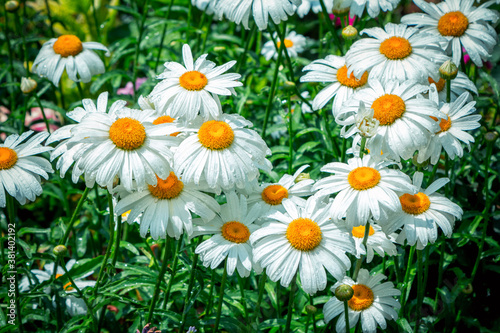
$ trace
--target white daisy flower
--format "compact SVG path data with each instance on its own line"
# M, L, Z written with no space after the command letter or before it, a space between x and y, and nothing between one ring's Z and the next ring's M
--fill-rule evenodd
M256 193L250 194L248 200L250 204L254 203L262 207L262 215L278 210L284 213L284 209L281 202L285 199L295 200L300 197L312 195L311 189L314 182L312 179L306 179L296 182L298 177L309 165L305 165L301 167L292 175L284 174L278 183L270 184L262 184Z
M247 128L253 124L236 114L223 114L216 120L211 120L203 122L199 119L193 123L193 128L185 130L196 133L183 140L175 152L175 173L183 178L183 182L193 182L198 185L202 181L206 181L208 186L218 194L222 190L229 191L235 188L245 189L248 183L259 177L259 169L269 173L273 165L264 156L272 154L263 139L253 130Z
M327 206L321 197L313 196L307 200L305 207L298 205L290 199L282 200L286 213L276 212L268 216L271 222L266 223L251 235L250 240L253 246L254 260L264 267L269 278L275 282L279 280L282 286L287 287L295 276L298 270L303 290L310 295L326 288L327 280L325 269L338 280L343 278L351 263L345 252L355 253L354 242L347 232L341 230L331 220L329 216L329 203Z
M463 156L463 149L460 141L464 142L470 150L470 143L474 143L474 137L465 131L470 131L480 127L481 114L476 114L475 101L467 103L470 96L468 92L464 92L463 94L450 104L444 103L439 110L444 114L444 118L439 121L439 129L431 139L425 148L419 150L417 162L422 163L430 158L430 163L434 165L438 162L443 148L451 159L460 158ZM435 91L431 90L430 97L436 101L439 99Z
M356 257L360 257L362 255L366 255L366 263L370 263L372 261L375 252L383 258L387 252L388 256L393 256L397 255L397 249L393 242L382 230L380 226L372 222L369 229L366 247L363 245L363 241L366 228L364 225L353 227L350 231L355 243L356 249Z
M426 146L434 133L438 131L438 124L430 117L442 118L443 116L435 102L423 97L421 94L428 91L429 86L418 84L414 81L406 81L400 84L396 81L388 81L384 84L374 79L369 81L369 86L352 96L343 106L336 119L337 123L345 126L342 130L342 136L349 137L357 132L356 119L356 114L359 110L360 101L364 103L366 108L374 110L373 118L379 121L377 133L367 140L366 146L372 154L383 154L398 161L401 157L405 160L412 158L415 151ZM346 131L348 125L354 125L350 129ZM360 134L358 132L357 136L359 141Z
M455 101L459 96L466 92L474 93L474 94L478 95L478 91L475 85L468 77L464 72L458 71L457 75L455 79L451 80L450 93L450 98L451 102ZM433 82L436 86L439 95L439 101L446 102L446 80L440 78L436 81L429 77L428 80L430 86ZM469 100L472 100L472 96L468 95Z
M165 62L166 70L156 78L163 80L154 87L150 95L150 99L157 104L160 112L164 112L168 108L172 109L169 112L171 117L192 120L199 114L206 119L210 117L216 117L221 113L218 95L228 96L236 94L234 87L242 86L242 83L237 81L242 75L235 73L224 73L236 64L236 61L231 61L223 65L216 67L215 63L206 60L207 54L203 54L194 62L189 45L185 44L182 49L184 66L176 62Z
M440 37L434 34L421 34L418 29L399 24L387 23L384 29L377 27L362 30L361 34L366 34L374 38L364 38L353 43L345 57L349 75L353 72L358 79L367 71L371 72L368 77L382 80L397 80L401 81L410 80L423 81L430 77L437 81L439 77L439 66L448 59L439 45Z
M193 231L191 212L196 214L206 221L213 219L215 215L220 209L219 205L215 199L208 195L199 191L197 186L182 181L176 176L174 172L170 172L169 176L164 179L157 178L157 182L156 186L148 185L147 190L139 191L131 193L122 188L117 190L120 196L120 199L116 207L116 213L119 214L130 212L127 217L130 224L139 219L141 237L146 237L148 230L150 230L152 239L165 238L167 234L173 238L179 239L184 231L190 236Z
M104 73L105 69L103 62L93 50L101 50L106 51L106 56L109 56L109 50L103 45L96 42L82 42L77 36L71 35L63 35L58 38L53 38L44 43L32 66L31 71L42 77L47 77L57 87L61 77L65 68L69 78L73 81L77 82L81 81L85 83L90 82L92 76Z
M219 0L215 9L217 15L218 13L220 20L224 14L227 18L227 19L238 24L242 24L246 29L250 29L248 22L251 14L252 15L259 29L263 30L268 27L269 15L275 24L279 24L282 21L286 21L288 17L294 14L296 6L300 5L303 0Z
M402 209L398 213L393 215L383 225L385 233L391 233L402 227L404 228L397 238L398 243L403 244L405 238L410 246L417 244L417 249L422 249L429 243L434 243L438 236L438 225L447 237L451 237L453 230L455 219L461 219L463 211L458 205L436 192L438 190L449 182L449 178L442 178L435 181L425 190L421 187L423 177L423 173L419 172L415 172L413 179L413 183L420 191L415 194L406 193L400 196L400 200Z
M365 155L362 159L358 157L350 158L347 164L338 162L330 163L324 166L321 171L335 174L319 180L313 187L313 191L318 190L317 195L324 195L338 193L335 198L331 207L332 217L337 221L345 217L347 224L351 227L365 224L372 217L377 221L386 214L387 210L394 212L400 209L399 197L395 192L411 192L415 189L410 183L409 177L400 171L387 168L392 162L381 161L373 158L369 155Z
M337 282L331 289L333 293L338 286L346 284L352 287L354 291L354 295L348 302L348 314L350 327L355 327L360 319L363 333L373 333L377 332L377 325L383 329L387 328L386 320L398 320L398 311L401 306L394 296L398 296L402 293L395 288L392 282L381 283L381 281L386 279L386 276L380 273L370 277L369 271L365 269L361 269L356 282L347 276L341 281ZM324 306L323 310L325 322L330 322L334 317L339 317L336 324L336 332L341 333L346 331L344 303L333 297Z
M294 31L292 31L285 37L284 44L290 57L293 58L298 57L298 53L303 52L305 48L307 43L307 39L302 35L298 34ZM274 33L274 39L277 41L276 47L272 40L267 41L262 48L261 53L268 61L272 58L277 59L278 55L278 50L281 46L281 42L276 33Z
M384 12L393 11L398 5L401 0L353 0L350 9L350 14L353 18L355 16L362 17L366 6L367 14L372 18L376 18L380 13L380 9Z
M17 200L21 205L25 204L27 200L34 201L38 195L42 195L41 177L48 179L48 174L53 172L51 164L44 158L36 155L52 150L52 147L44 147L40 143L48 137L48 132L41 132L32 136L33 131L28 131L21 135L13 134L7 137L4 143L0 145L0 207L6 207L6 195L5 191ZM28 141L22 142L28 139Z
M178 145L181 139L168 135L175 131L176 127L169 124L155 125L151 123L154 119L155 112L153 110L141 111L113 105L108 113L98 112L89 112L81 119L80 123L71 128L71 136L66 143L68 151L75 162L78 172L85 175L85 179L87 187L93 187L94 183L111 188L116 177L118 176L123 186L129 191L137 188L141 189L149 185L156 185L157 176L164 180L169 175L171 162L173 154L169 147ZM81 149L77 151L72 150L77 145L81 145ZM105 103L98 108L105 109ZM68 157L67 162L71 162Z
M227 258L226 262L227 274L231 276L236 269L241 277L248 277L252 269L258 274L262 272L261 267L253 261L252 254L252 249L249 238L260 227L252 222L261 216L260 208L256 206L248 207L246 198L242 195L238 196L235 192L230 192L226 194L227 203L221 206L220 216L216 215L211 221L194 227L193 237L200 235L210 234L214 234L210 239L206 240L196 248L195 253L199 254L204 266L215 270L223 260Z
M352 72L348 78L347 73L348 72L344 57L330 55L323 59L316 60L304 67L303 71L310 71L300 78L300 82L329 82L329 85L319 92L313 100L313 109L317 110L322 108L334 97L332 109L333 115L336 116L341 109L342 104L351 97L352 94L359 89L367 86L368 76L368 72L363 73L358 80Z
M426 13L417 13L406 15L401 18L401 22L410 25L416 25L420 31L443 37L444 41L441 45L452 57L455 64L459 65L462 60L462 45L473 62L479 67L482 67L483 61L491 57L491 51L497 44L498 37L494 29L486 22L489 21L495 23L498 19L498 14L492 10L483 5L479 7L472 6L475 0L446 0L438 4L429 3L422 0L414 0L414 3Z
M310 11L312 8L312 11L316 14L322 11L322 7L320 1L318 0L302 0L302 4L301 5L297 7L296 11L299 17L302 18L307 15ZM332 13L333 4L334 0L324 0L324 3L328 13Z

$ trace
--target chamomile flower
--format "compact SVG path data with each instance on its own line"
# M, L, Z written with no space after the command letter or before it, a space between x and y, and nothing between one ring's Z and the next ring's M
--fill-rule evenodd
M330 55L323 59L316 60L304 67L303 71L309 71L299 80L302 82L317 82L330 83L326 87L317 94L313 101L313 109L316 110L323 108L333 97L334 99L332 109L333 115L336 116L340 110L343 103L356 91L367 86L368 76L368 72L363 73L358 80L352 72L348 77L347 72L348 72L344 57Z
M377 220L386 215L386 211L394 212L400 209L399 197L396 192L410 192L415 189L410 183L409 177L400 171L387 168L392 163L373 158L369 155L365 155L362 159L358 157L350 158L347 164L338 162L330 163L324 166L321 171L335 174L317 181L312 190L319 190L316 195L324 195L338 193L335 198L331 207L332 216L334 220L339 220L345 217L350 227L364 225L372 217Z
M196 214L206 221L213 219L215 215L220 209L219 204L210 196L199 191L197 186L184 182L178 178L174 172L170 172L170 174L164 179L157 178L156 186L148 185L147 190L138 191L131 193L125 190L118 189L120 199L116 207L116 214L123 214L130 211L127 217L130 224L139 219L141 238L146 236L149 229L153 239L163 238L167 235L179 239L184 231L190 236L193 231L191 212Z
M175 153L175 173L180 176L184 182L193 182L198 185L204 180L213 191L220 193L221 189L229 191L235 188L245 189L247 185L259 176L259 168L269 173L273 165L264 157L272 153L257 132L248 128L253 124L237 114L223 114L215 120L202 121L199 117L194 123L192 127L185 132L191 131L192 134L182 141Z
M305 165L301 167L292 175L285 174L278 182L273 184L262 184L256 193L249 194L249 203L253 204L254 203L262 207L262 215L264 215L275 210L279 210L285 212L281 202L285 199L289 199L293 200L300 197L308 196L312 194L311 190L314 180L310 179L305 179L297 182L297 178L309 165Z
M318 0L302 0L302 4L297 7L296 11L299 17L302 18L306 15L312 10L316 14L322 11L322 7L320 1ZM328 13L332 13L333 4L334 0L324 0L324 3Z
M194 62L190 46L185 44L182 49L184 66L176 62L165 62L166 70L156 78L163 80L154 87L150 95L151 101L158 104L158 110L162 112L170 108L170 117L192 120L200 113L206 120L210 117L217 117L221 112L219 105L219 95L228 96L235 94L234 87L242 86L242 83L237 81L242 75L235 73L224 73L236 64L236 61L232 61L220 66L216 66L213 62L206 60L207 54L202 55Z
M376 18L380 13L380 9L384 12L391 11L395 9L399 3L400 0L353 0L350 9L350 15L355 16L362 17L366 6L367 14L372 18Z
M157 176L164 180L169 175L173 154L169 147L178 145L181 139L168 135L175 131L174 127L167 127L171 124L153 125L155 112L151 110L141 111L118 106L110 109L109 113L97 112L88 112L77 125L71 128L71 137L66 141L68 152L72 152L72 157L80 173L85 174L86 185L91 188L96 181L100 186L112 187L114 180L118 176L123 186L129 191L139 188L144 188L148 185L156 185ZM80 144L83 149L75 152L71 149ZM106 105L100 105L101 110Z
M388 256L393 256L397 254L397 249L393 242L382 230L380 226L371 222L369 229L366 247L363 245L363 241L366 228L364 225L353 227L350 231L355 242L356 250L356 256L366 255L366 262L369 263L372 261L375 252L383 258L387 252Z
M388 81L383 84L375 79L371 79L369 83L369 87L362 90L351 97L344 105L336 120L338 124L348 126L356 123L356 114L359 110L360 101L364 103L367 108L374 110L373 118L379 121L379 125L376 134L369 138L366 144L367 148L374 154L383 154L398 161L401 157L406 160L412 158L415 151L426 146L432 135L438 131L438 124L430 117L442 118L443 116L435 102L423 97L421 94L428 91L429 86L418 84L414 81L406 81L402 83L395 81ZM343 130L345 136L355 134L353 130Z
M58 38L53 38L44 43L32 66L31 71L42 77L47 77L57 87L61 77L65 69L70 79L76 82L81 81L85 83L90 82L92 76L104 73L105 69L103 62L93 50L101 50L106 51L106 56L109 56L109 50L102 44L95 42L82 42L77 36L71 35L63 35Z
M211 234L215 234L210 239L206 240L196 248L195 253L200 254L200 257L205 267L217 268L222 261L227 258L226 262L227 274L232 276L236 269L241 277L248 277L252 269L257 273L261 273L262 270L259 265L254 262L252 256L252 249L249 238L260 227L252 222L261 216L260 208L255 206L248 207L246 198L242 195L238 196L235 192L230 192L226 194L227 203L221 206L220 216L216 215L211 221L194 227L193 237L200 235Z
M361 34L366 34L373 38L366 38L356 41L350 48L345 57L348 70L347 75L354 73L356 78L361 78L366 71L370 72L369 77L381 80L414 80L421 81L430 77L437 81L439 77L438 67L448 59L439 45L440 37L432 34L421 34L418 29L399 24L387 23L384 29L378 27L361 30Z
M279 280L282 286L287 287L295 276L298 270L303 290L307 293L313 294L326 288L327 280L325 269L337 279L342 279L350 265L346 252L355 252L353 241L347 232L341 230L331 220L329 214L329 205L325 204L322 197L313 196L308 199L305 206L298 205L291 199L282 200L285 213L277 212L269 215L270 222L266 222L262 227L251 235L250 240L253 246L254 260L264 268L269 278L275 282Z
M282 21L286 21L288 17L294 14L296 6L300 5L303 0L218 0L215 10L221 19L223 15L236 24L242 24L247 29L249 29L249 21L250 15L252 15L258 28L262 30L267 28L269 20L268 15L276 25Z
M423 249L429 243L433 243L436 241L439 227L447 237L451 237L454 225L456 219L461 219L463 211L459 206L447 198L436 192L450 181L448 178L442 178L435 181L425 189L421 188L423 177L423 173L419 172L415 172L413 179L413 183L420 191L415 194L406 193L400 196L400 200L402 209L382 225L386 233L391 233L397 230L401 227L404 227L397 239L398 243L404 243L405 238L410 246L417 244L417 249Z
M497 33L486 21L495 22L498 20L498 14L484 6L476 7L472 6L474 2L473 0L446 0L438 4L429 3L422 0L414 0L414 3L426 14L418 13L406 15L402 17L401 22L410 25L416 25L422 33L428 33L443 37L442 48L452 55L452 59L455 64L460 65L462 58L462 46L475 64L479 67L482 67L483 61L491 57L491 52L493 48L497 43Z
M470 131L480 127L480 123L481 115L476 113L475 105L476 101L468 102L470 96L468 92L465 92L450 104L444 103L439 110L444 114L444 118L439 121L439 129L431 139L428 145L419 151L417 160L419 164L430 158L430 163L434 165L438 162L443 148L451 159L460 158L463 156L463 148L460 141L464 142L470 150L470 143L474 143L474 137L465 131ZM438 100L438 94L430 92L431 99Z
M41 132L32 136L33 131L28 131L21 135L13 134L7 137L4 143L0 145L0 207L6 207L6 195L5 191L17 200L21 205L25 204L27 200L34 201L38 195L42 195L41 177L48 179L48 174L53 172L51 164L44 158L36 155L52 150L52 147L44 147L40 143L48 137L48 132Z
M284 44L290 57L293 58L298 57L298 53L303 52L307 42L306 38L302 35L298 34L294 31L292 31L285 37ZM278 55L278 51L281 45L281 41L277 38L277 34L275 33L273 38L277 40L276 47L272 40L267 41L264 45L261 52L265 59L269 61L272 58L277 59Z
M473 93L478 95L478 91L475 85L468 77L464 72L458 71L456 78L451 80L450 98L451 102L455 101L459 96L466 92ZM429 77L428 81L430 85L434 83L436 87L439 94L439 101L446 102L446 81L442 78L436 81ZM469 100L472 100L472 96L468 94Z
M363 333L373 333L377 332L377 325L383 329L387 328L386 320L397 320L398 316L398 311L401 307L398 301L393 297L401 294L400 290L395 288L392 282L380 283L387 278L382 274L370 275L368 270L361 268L356 282L348 277L336 283L331 289L333 292L338 286L346 284L352 287L354 291L354 295L348 302L348 314L350 327L355 327L360 319ZM344 303L334 297L325 304L323 311L325 322L329 322L334 318L338 316L336 327L336 332L341 333L346 331Z

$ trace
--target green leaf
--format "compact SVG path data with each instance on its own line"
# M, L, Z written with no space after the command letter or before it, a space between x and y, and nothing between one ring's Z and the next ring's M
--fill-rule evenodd
M402 330L403 328L403 332L409 333L413 333L413 330L406 318L399 318L397 321L398 325Z
M18 236L21 236L28 233L32 234L37 233L45 233L47 234L51 232L51 230L49 229L45 229L30 227L23 227L25 228L21 228L18 232Z
M140 255L140 253L135 246L130 243L126 241L120 241L120 247L122 247L126 249L136 255Z

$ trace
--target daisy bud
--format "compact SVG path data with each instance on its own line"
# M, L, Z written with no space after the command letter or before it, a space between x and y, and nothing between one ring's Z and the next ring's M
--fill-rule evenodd
M300 173L295 180L295 183L298 183L304 180L312 179L311 178L309 173Z
M11 12L15 12L19 7L19 2L17 1L8 1L5 3L5 7L6 11Z
M315 306L311 305L307 305L305 308L307 314L312 315L313 315L317 312L317 308Z
M467 294L467 295L472 293L473 291L473 287L471 283L467 284L462 290L462 293Z
M285 90L290 91L296 90L295 89L295 85L296 86L294 82L290 81L285 81L284 86Z
M21 90L24 94L28 94L34 91L37 87L37 82L34 80L30 78L22 77L21 80Z
M486 141L491 142L495 142L499 135L498 132L494 131L490 132L487 132L484 137Z
M53 250L53 254L57 256L62 256L66 255L67 251L67 247L64 245L57 245Z
M379 120L374 118L374 109L366 109L364 103L360 102L359 110L355 118L356 122L356 126L358 129L361 135L367 138L374 136L377 132L379 125Z
M340 301L345 302L343 301L348 301L352 298L354 294L354 290L353 289L350 285L344 284L342 285L341 285L336 288L334 293L336 298Z
M458 69L455 63L454 64L451 60L447 60L447 61L443 63L439 69L440 75L442 78L446 80L451 79L455 79L458 73Z
M342 35L344 39L348 40L352 40L356 38L358 34L358 30L354 27L351 25L347 25L342 31Z

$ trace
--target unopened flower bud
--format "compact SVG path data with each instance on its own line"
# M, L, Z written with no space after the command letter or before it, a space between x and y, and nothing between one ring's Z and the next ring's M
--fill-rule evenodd
M214 47L214 52L218 52L217 53L226 51L226 47L224 46L218 46Z
M304 180L311 179L310 174L308 173L300 173L295 180L295 183L299 183L299 182Z
M455 79L458 73L458 69L455 63L454 64L451 60L447 60L447 61L443 63L439 69L440 75L442 78L446 80L451 79Z
M53 250L53 254L57 256L64 256L67 252L67 247L64 245L57 245Z
M364 103L360 102L359 110L355 118L356 123L356 127L357 127L361 135L367 138L374 136L377 132L379 125L379 121L374 118L374 109L366 109Z
M5 7L6 11L11 12L16 12L19 7L19 2L17 1L8 1L5 3Z
M495 142L499 135L498 132L494 131L491 132L489 132L485 133L484 137L486 141L491 142Z
M305 308L307 314L312 315L313 315L317 312L317 308L315 306L311 305L307 305Z
M473 291L473 287L471 283L468 283L467 286L466 286L462 289L462 293L467 294L467 295L472 293Z
M357 37L358 33L358 30L354 27L352 25L348 25L342 30L342 34L343 38L347 40L351 40Z
M353 297L354 293L354 292L353 288L350 285L344 284L342 285L341 285L336 288L334 293L336 298L340 301L344 302L349 300Z
M34 91L37 87L37 82L34 80L30 78L22 77L21 80L21 90L24 94L28 94Z
M285 81L284 86L285 90L286 90L290 91L295 90L296 85L295 84L294 82L290 81Z

